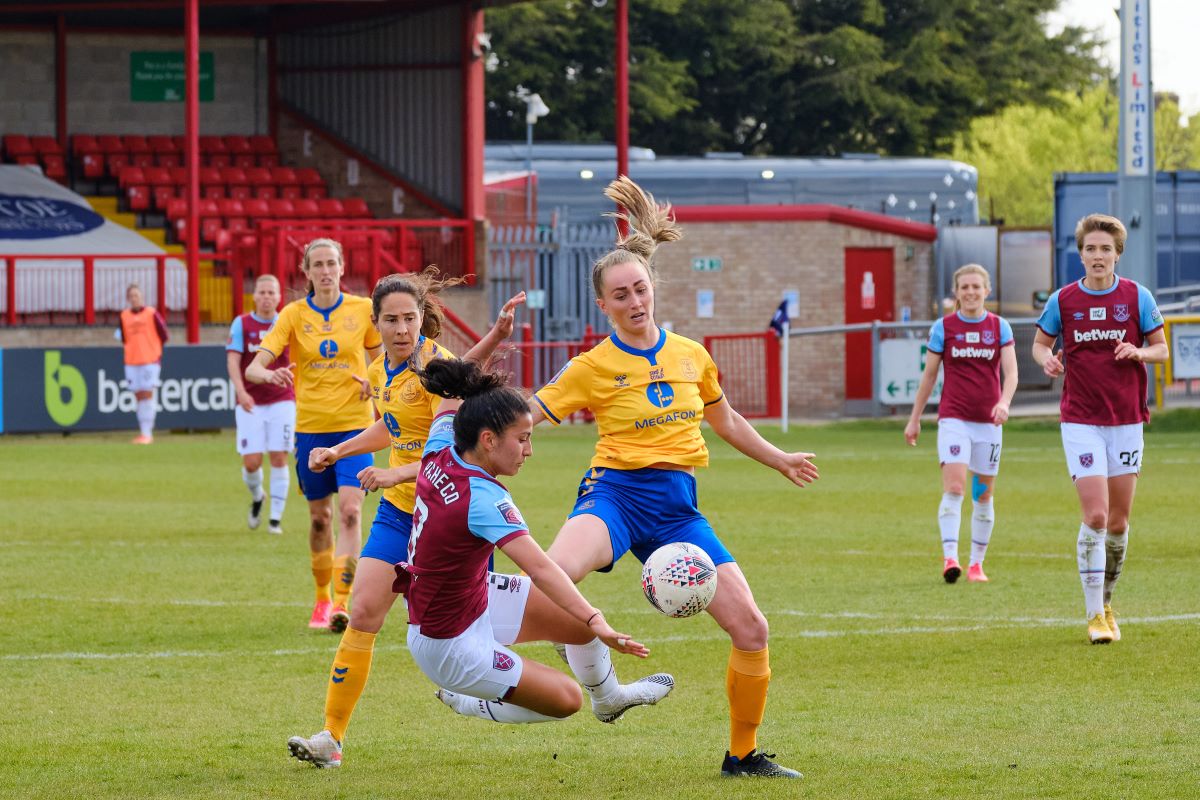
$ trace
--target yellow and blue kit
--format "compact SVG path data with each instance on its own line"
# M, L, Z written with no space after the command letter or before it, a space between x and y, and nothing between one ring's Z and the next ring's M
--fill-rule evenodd
M723 400L714 361L701 344L662 329L656 346L645 350L630 347L613 334L589 351L571 360L533 399L553 424L586 407L594 413L600 437L589 469L582 479L572 517L587 514L601 518L607 525L613 549L613 563L630 549L642 561L664 544L683 540L703 548L716 565L734 560L697 508L695 477L685 471L650 466L665 463L688 468L708 465L708 452L700 427L705 408Z
M390 365L385 351L369 367L367 373L375 406L390 435L389 468L420 461L436 409L442 398L426 391L412 367L413 357L397 365ZM359 558L374 558L393 564L406 560L415 494L415 482L407 482L385 489L367 539ZM433 341L421 336L414 350L417 364L424 364L434 358L454 358L453 354Z
M260 348L277 357L287 346L295 363L296 423L296 466L300 485L307 499L318 500L335 493L340 486L358 486L357 473L373 463L369 454L340 460L333 469L316 474L308 470L308 454L314 447L331 447L351 438L373 422L369 401L360 399L361 385L353 376L363 374L367 369L365 350L379 347L382 340L371 322L372 306L370 299L342 293L333 305L325 308L315 305L312 295L288 304L280 313L274 326L260 344Z

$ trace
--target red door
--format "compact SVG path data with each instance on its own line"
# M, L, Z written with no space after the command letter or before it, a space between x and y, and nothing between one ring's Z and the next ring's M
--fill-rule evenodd
M894 320L894 254L892 248L845 248L845 324ZM845 354L845 396L847 400L869 400L871 396L871 332L846 333Z

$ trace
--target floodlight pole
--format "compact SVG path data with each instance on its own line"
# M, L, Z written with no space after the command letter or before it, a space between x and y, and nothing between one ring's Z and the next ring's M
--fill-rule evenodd
M615 133L617 156L617 177L629 175L629 98L628 73L629 50L628 43L628 0L617 0L615 10ZM627 226L623 220L618 220L618 227L622 235L627 234ZM617 211L624 210L618 205Z
M185 21L185 158L187 173L187 235L186 240L187 290L186 337L189 344L199 344L199 321L198 252L200 239L199 222L199 147L198 143L199 103L198 0L186 0ZM165 298L159 297L159 307L165 307ZM235 292L240 292L243 287L233 287Z
M1122 0L1120 10L1121 46L1118 189L1116 214L1126 227L1128 234L1120 269L1121 274L1138 282L1154 293L1158 284L1155 206L1156 171L1154 137L1154 98L1151 74L1150 0Z

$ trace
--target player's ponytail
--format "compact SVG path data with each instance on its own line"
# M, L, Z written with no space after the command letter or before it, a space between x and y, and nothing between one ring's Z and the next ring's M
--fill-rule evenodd
M529 413L527 401L519 391L507 385L507 375L485 371L475 362L436 358L416 371L426 391L441 397L464 400L454 419L455 446L462 453L476 448L482 430L487 429L499 434Z
M616 248L597 261L592 270L593 285L597 298L602 296L604 271L609 267L624 263L634 262L641 263L646 269L652 284L656 281L656 273L652 262L652 258L659 244L680 240L684 234L672 217L670 204L658 205L653 197L626 176L621 176L608 185L604 192L607 197L623 207L625 212L614 212L606 215L628 222L628 233L617 240Z

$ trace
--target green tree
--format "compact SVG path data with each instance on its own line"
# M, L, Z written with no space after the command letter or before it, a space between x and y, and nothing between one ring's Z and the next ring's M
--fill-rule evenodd
M894 154L928 154L948 149L974 118L1017 104L1054 105L1063 90L1078 90L1098 79L1091 34L1075 27L1048 37L1040 20L1060 0L1008 0L999 4L977 0L641 0L630 4L630 75L631 137L636 143L674 154L736 149L748 153L798 155L864 151ZM519 139L525 131L518 87L540 92L554 111L539 124L538 137L588 141L613 139L612 4L599 8L585 0L546 0L488 10L487 20L496 54L488 74L488 136Z
M1059 95L1052 108L1027 105L1012 106L997 114L973 120L967 134L960 135L948 155L978 168L981 216L1003 219L1007 225L1042 226L1053 224L1055 172L1111 172L1117 169L1119 112L1117 98L1108 82L1082 93ZM1155 141L1156 163L1159 170L1196 169L1200 163L1200 119L1185 128L1177 105L1172 100L1159 98L1155 115Z

